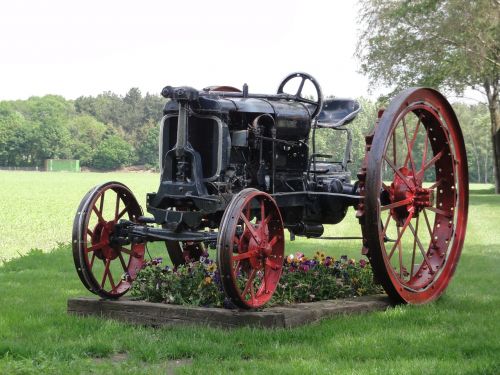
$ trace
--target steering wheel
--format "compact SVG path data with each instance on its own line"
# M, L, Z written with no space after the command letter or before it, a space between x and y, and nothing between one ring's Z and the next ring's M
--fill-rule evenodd
M323 106L323 97L321 88L314 77L306 73L300 72L295 72L285 77L278 87L277 94L283 94L287 95L291 99L300 102L312 105L314 106L314 110L311 115L311 119L314 119L320 112ZM304 85L308 79L313 85L316 91L317 97L317 101L312 100L305 98L301 96ZM290 81L296 78L302 79L295 94L288 94L283 91L285 85Z

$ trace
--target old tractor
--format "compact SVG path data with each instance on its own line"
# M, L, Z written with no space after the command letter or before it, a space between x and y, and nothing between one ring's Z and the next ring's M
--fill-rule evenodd
M108 182L91 189L82 200L74 220L72 246L77 273L88 290L104 298L118 298L129 290L144 262L147 242L164 241L172 264L177 265L199 258L207 246L215 247L224 293L239 308L259 308L270 300L280 279L284 260L285 228L294 236L322 238L325 224L336 224L343 220L349 207L353 207L360 222L362 251L370 260L375 276L394 303L426 303L439 297L447 287L458 263L466 231L468 204L468 176L465 146L457 117L444 96L431 88L410 88L398 94L374 121L374 131L366 137L366 153L356 180L352 182L348 167L351 139L348 135L343 161L332 161L331 156L316 152L315 132L322 128L349 131L349 125L361 109L356 100L324 99L319 83L311 75L304 73L292 73L280 83L276 94L250 94L246 83L241 90L230 86L211 86L200 91L190 87L165 87L161 94L167 99L160 125L159 153L161 176L157 192L146 195L148 217L130 190L120 182ZM313 95L304 95L305 86L312 88Z

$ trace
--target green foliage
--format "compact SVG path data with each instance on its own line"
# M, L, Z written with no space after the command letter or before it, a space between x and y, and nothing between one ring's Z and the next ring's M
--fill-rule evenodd
M269 306L304 302L308 302L382 293L382 288L373 282L373 274L370 267L365 260L361 260L357 265L354 259L349 260L345 255L338 261L317 251L314 259L309 259L301 253L288 257L283 269L279 284ZM199 262L194 262L174 268L159 266L162 258L154 259L148 263L138 274L132 290L133 295L150 302L159 302L186 305L220 307L225 305L220 275L215 262L208 258L202 257Z
M487 106L483 104L473 105L468 105L459 103L455 103L453 106L461 125L462 132L465 140L467 152L469 172L469 180L475 182L480 182L489 183L494 182L493 167L493 151L491 147L491 140L489 132L490 122Z
M175 270L168 266L164 267L157 266L153 259L154 264L146 267L138 273L136 281L133 285L132 294L148 301L153 302L160 302L183 305L206 306L221 307L223 303L224 299L220 286L214 280L214 276L216 269L215 263L211 262L196 262L179 266Z
M79 159L82 166L91 166L98 146L100 145L107 130L107 127L102 123L98 121L93 117L88 115L80 115L72 118L68 123L68 127L71 137L71 156L75 159Z
M134 150L130 144L120 137L116 135L112 135L103 140L99 145L92 160L92 164L95 168L107 170L114 169L132 164L135 160Z
M361 71L369 75L372 84L382 83L393 89L393 93L412 86L429 86L452 91L461 94L467 88L476 89L486 96L488 105L492 143L492 165L495 171L496 192L500 194L500 2L495 0L464 1L460 0L423 0L405 1L361 0L361 19L363 27L358 43L357 54L361 61ZM475 159L480 156L475 151Z
M31 156L29 152L30 148L30 141L32 137L31 131L23 115L5 106L0 104L0 166L18 166L30 163Z
M372 270L368 263L363 259L358 262L345 256L341 256L339 260L329 256L325 256L324 252L316 251L313 259L309 259L301 253L297 253L293 256L289 256L284 266L283 273L271 303L279 305L285 304L326 300L376 294L382 293L382 288L374 283Z
M158 122L154 120L150 119L147 123L136 131L135 145L137 152L138 160L139 164L144 164L152 166L159 166L159 154L158 156L159 149L158 145L159 141L159 129Z
M49 95L42 97L34 97L24 100L0 102L0 166L19 167L41 166L46 158L66 158L79 159L82 166L100 168L112 168L136 162L153 166L158 165L158 129L157 124L161 117L164 99L157 95L147 94L143 97L137 88L133 88L123 97L110 92L93 97L81 97L72 102L59 96ZM111 136L115 137L107 141L113 149L109 151L102 150L101 143ZM118 144L117 138L125 140L129 145Z

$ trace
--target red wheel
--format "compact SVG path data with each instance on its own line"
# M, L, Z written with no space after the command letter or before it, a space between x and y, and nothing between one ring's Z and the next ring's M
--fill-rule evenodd
M177 266L188 263L190 261L198 261L201 255L206 251L205 246L203 242L183 241L165 241L166 248L170 258L174 266Z
M284 251L284 238L282 218L276 203L270 195L254 189L245 189L235 196L224 212L219 231L217 246L217 260L225 293L235 305L244 308L254 308L261 307L270 300L278 284L282 271Z
M394 99L380 119L373 136L367 137L367 151L364 167L360 174L360 191L365 200L360 207L361 221L365 247L376 277L382 284L389 296L397 303L424 303L434 300L443 293L451 279L460 257L466 230L468 203L468 177L466 153L463 138L456 115L447 100L434 89L414 88L403 92Z
M104 298L118 298L129 290L133 281L144 262L144 244L121 244L113 238L116 223L121 219L135 221L142 214L142 210L132 192L123 184L116 182L110 182L97 186L88 192L81 202L74 220L72 242L74 262L78 275L85 286L92 292Z

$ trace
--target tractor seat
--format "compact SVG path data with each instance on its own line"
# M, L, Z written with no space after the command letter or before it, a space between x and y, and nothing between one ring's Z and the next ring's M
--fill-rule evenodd
M319 114L317 126L327 128L337 128L346 125L354 120L359 112L361 107L358 101L350 99L325 99L322 110Z

